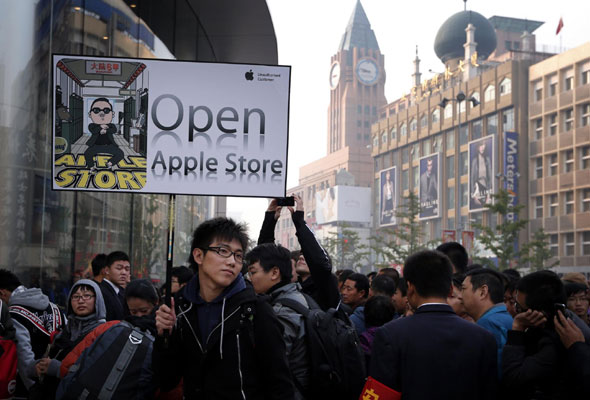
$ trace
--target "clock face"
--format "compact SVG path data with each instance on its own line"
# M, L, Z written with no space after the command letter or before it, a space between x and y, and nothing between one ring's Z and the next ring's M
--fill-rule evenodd
M332 65L330 72L330 79L329 77L330 85L331 89L335 89L337 86L339 82L340 76L340 66L339 62L335 61Z
M374 60L367 58L365 58L360 60L357 64L356 69L356 74L361 83L368 85L372 85L376 83L379 76L379 68Z

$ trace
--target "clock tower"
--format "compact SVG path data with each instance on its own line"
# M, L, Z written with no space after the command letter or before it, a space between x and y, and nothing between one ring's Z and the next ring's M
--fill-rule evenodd
M379 109L387 103L384 94L385 75L384 66L384 57L381 53L375 36L361 3L358 0L341 41L338 51L331 59L331 65L329 81L331 91L330 104L328 112L328 140L327 144L328 154L334 153L349 146L351 152L365 155L370 162L370 150L366 147L370 145L371 131L371 126L378 118ZM367 186L370 182L360 182L365 180L357 176L356 185ZM355 175L354 171L349 171Z

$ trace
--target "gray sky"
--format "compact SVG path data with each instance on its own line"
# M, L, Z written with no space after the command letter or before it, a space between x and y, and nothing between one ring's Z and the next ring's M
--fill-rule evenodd
M326 151L327 119L330 91L328 80L331 56L335 54L357 0L299 0L295 2L284 0L267 0L273 21L278 42L279 64L292 66L290 113L288 187L294 186L298 183L300 167L325 155ZM416 44L418 45L423 80L432 77L428 70L443 72L443 65L435 55L433 47L435 37L439 28L447 18L463 9L463 0L415 0L410 3L391 0L361 0L382 52L385 56L386 81L385 95L389 103L410 90ZM590 40L590 28L587 23L590 12L590 0L469 0L466 9L476 11L488 18L494 15L527 19L546 22L535 33L538 46L545 45L556 49L576 47ZM260 199L228 198L228 215L249 223L251 236L257 236L267 202ZM564 26L559 37L555 33L560 17L564 18Z

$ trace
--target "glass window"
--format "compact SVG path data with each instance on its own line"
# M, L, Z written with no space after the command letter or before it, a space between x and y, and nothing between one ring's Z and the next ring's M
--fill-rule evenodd
M405 122L400 126L400 135L402 136L406 136L407 134L407 126Z
M430 139L426 139L422 141L422 156L427 156L431 154L432 146L431 141Z
M509 131L513 131L514 129L514 111L511 107L510 109L504 110L503 113L503 130L504 132Z
M440 111L439 109L435 109L432 113L432 122L433 124L439 122L440 120Z
M433 152L441 152L442 150L442 138L443 138L442 134L437 134L433 139Z
M358 120L357 121L357 127L362 127L362 121Z
M403 170L402 171L402 190L408 190L409 188L409 170L407 169Z
M582 249L582 255L586 255L584 256L590 255L590 231L586 231L581 233L582 241L581 245Z
M564 72L564 85L563 89L564 91L568 91L573 89L573 85L574 69L570 68Z
M487 135L497 134L498 119L497 114L494 114L487 117Z
M565 205L564 212L567 216L569 214L573 214L574 212L574 192L572 191L568 191L564 193Z
M460 153L459 158L459 176L467 175L468 173L468 153L469 152L465 151Z
M549 217L553 217L557 216L558 206L558 195L556 194L553 194L549 195Z
M556 234L551 234L549 237L550 241L549 245L551 254L554 257L558 257L559 243L558 235Z
M364 113L366 114L370 114L370 107L369 105L365 105L364 109Z
M462 124L459 128L459 146L467 144L469 140L468 137L468 125L466 124Z
M511 93L511 79L507 77L500 83L500 96L506 95Z
M570 109L566 109L563 113L564 123L564 131L567 132L573 129L574 118L573 115L573 108L568 108Z
M452 130L446 132L446 150L456 149L455 148L455 134L454 130Z
M495 99L495 87L494 85L490 85L485 89L484 94L484 100L486 103L489 102L493 102Z
M549 96L551 97L556 95L557 91L557 84L556 82L554 83L550 83L549 86Z
M472 123L472 135L471 140L475 140L481 138L483 129L482 128L482 122L481 120L477 120Z
M539 179L543 177L543 162L542 157L539 157L535 159L535 179Z
M418 188L420 183L419 166L415 166L412 168L413 180L413 188Z
M375 136L373 139L373 146L374 148L378 148L379 146L379 140L378 136Z
M542 118L537 118L536 120L535 118L534 124L535 138L536 140L540 140L542 138L543 134L543 129Z
M534 214L534 218L543 218L543 200L542 196L537 196L536 198L535 196Z
M464 207L468 205L468 199L469 195L468 191L468 187L467 183L462 183L461 185L460 183L461 198L461 202L460 207Z
M448 187L447 190L447 209L450 210L451 210L455 208L455 187Z
M450 156L446 157L446 167L447 179L451 179L455 178L455 173L454 156Z
M450 103L447 103L444 109L444 119L451 119L452 117L453 111L453 107L452 102L448 102Z
M386 131L382 131L381 138L381 142L382 144L386 144L387 142L387 135Z
M549 164L548 169L548 176L552 176L557 175L558 167L558 158L556 153L552 154L551 153L548 157Z
M569 232L564 235L565 236L564 245L564 252L565 256L574 256L575 254L575 243L574 234L573 232Z
M411 147L410 153L411 157L412 160L416 160L420 158L420 147L419 143L414 143Z
M361 105L357 105L357 114L361 114L362 112L362 107Z
M412 118L414 119L411 119L410 124L410 131L413 132L417 130L417 124L416 119Z
M420 124L421 128L428 128L428 118L426 114L421 117Z
M581 206L580 208L582 212L590 212L590 188L585 188L580 192L581 194Z
M402 148L402 162L403 164L407 164L409 161L409 146L406 146Z
M580 149L581 169L590 169L590 146L584 146Z
M590 125L590 103L588 103L581 106L581 121L580 126L585 126Z
M574 168L574 151L572 150L567 150L561 154L564 161L564 171L565 173L572 172Z
M390 137L392 141L395 140L396 140L397 132L397 128L394 126L395 127L391 128L390 133Z
M548 118L549 127L548 134L549 136L553 136L557 134L557 123L558 125L557 118L557 113L552 113Z

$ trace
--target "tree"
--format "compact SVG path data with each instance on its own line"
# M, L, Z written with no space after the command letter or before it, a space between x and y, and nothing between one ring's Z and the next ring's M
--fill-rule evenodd
M358 272L362 266L366 265L369 253L366 245L362 244L358 232L343 224L336 232L329 232L328 236L323 240L323 244L327 251L333 258L332 260L333 264L338 266L338 269L352 269Z
M528 223L528 219L519 219L519 213L525 205L512 205L510 195L508 191L501 189L497 193L492 195L494 201L490 204L485 204L483 207L491 212L491 217L500 216L502 220L494 227L477 224L472 225L480 232L478 238L483 247L492 253L497 257L499 270L509 269L513 260L526 258L528 254L528 248L525 246L518 248L518 238L521 231ZM490 265L491 261L486 258L478 258L474 259L485 265ZM514 218L507 218L510 214Z
M412 191L410 191L405 203L398 207L395 213L397 225L391 228L383 228L378 231L377 235L371 237L372 244L371 248L377 255L377 259L381 258L384 261L376 263L376 267L388 267L391 263L402 264L409 255L434 245L435 241L429 241L425 242L425 235L419 222L420 206L418 196Z
M546 266L546 262L553 257L553 255L549 247L549 236L542 227L534 233L531 241L526 246L528 254L523 260L524 262L528 262L529 267L534 271L553 267L559 265L559 259Z

